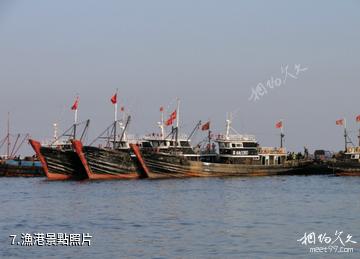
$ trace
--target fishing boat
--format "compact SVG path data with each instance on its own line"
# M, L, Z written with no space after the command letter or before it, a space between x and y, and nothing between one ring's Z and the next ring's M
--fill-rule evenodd
M356 146L358 147L347 147L345 152L339 154L338 157L328 162L328 168L333 171L336 175L341 176L360 176L360 146Z
M334 159L330 160L327 164L329 169L333 171L336 175L341 176L360 176L360 129L358 137L359 141L359 145L355 146L350 137L347 130L347 126L346 119L344 118L336 121L336 125L343 126L345 147L344 151L340 152L336 155ZM360 122L360 114L356 118L356 122Z
M68 130L58 138L56 137L52 143L46 144L42 144L38 141L30 138L29 142L35 152L41 163L44 171L46 175L49 180L70 180L68 179L82 180L87 178L86 172L79 158L74 150L72 145L71 140L76 138L76 130L80 125L85 125L80 140L84 137L86 131L89 125L89 119L85 122L75 124ZM69 134L70 130L72 132Z
M138 160L138 162L146 176L153 179L162 178L185 178L190 176L185 164L189 161L200 161L200 153L196 153L191 144L191 138L192 136L198 128L201 122L196 125L194 129L188 137L179 133L179 113L180 101L177 99L177 107L175 111L170 114L169 118L165 123L164 118L164 112L163 108L160 109L161 115L161 121L157 123L160 129L160 133L158 134L153 133L145 136L140 145L130 144L131 147ZM172 128L170 133L166 136L165 126L171 126ZM173 126L174 122L176 126Z
M304 173L306 169L313 162L309 161L297 160L288 161L285 148L270 148L260 147L258 143L253 135L231 134L231 120L227 118L226 133L223 135L218 135L215 141L218 145L219 153L215 156L211 153L207 152L203 153L196 153L190 146L189 142L182 143L176 139L173 145L171 145L167 153L159 149L153 149L152 151L140 150L138 146L130 145L139 160L143 162L143 170L147 173L149 178L196 177L204 177L245 176L260 176L271 175L294 174ZM166 142L172 144L167 139Z
M41 177L45 176L44 172L42 168L41 164L36 158L32 157L26 157L22 159L18 157L10 159L6 157L2 157L1 159L0 157L0 176L11 177Z
M125 179L134 179L147 177L143 173L141 169L137 166L136 157L132 154L127 137L126 130L130 122L130 117L129 115L124 125L123 120L119 121L117 120L111 125L96 139L89 146L84 146L80 140L72 140L73 146L87 174L89 179L96 180ZM96 146L92 145L99 139L105 140L105 146ZM117 129L118 125L122 131L120 136L117 135ZM105 132L110 132L105 136L104 137Z
M117 91L111 98L111 102L114 106L114 122L108 127L89 145L84 146L80 140L72 140L73 147L89 179L96 180L125 179L133 179L142 178L145 176L137 165L136 158L131 152L126 131L130 123L131 116L125 116L124 106L121 109L123 116L122 120L118 120L118 108ZM99 140L105 141L105 145L101 144L97 146L93 145ZM121 131L121 135L118 135L118 127Z
M12 135L10 132L10 112L8 115L7 130L7 134L5 138L0 141L0 151L5 145L6 149L5 154L0 156L0 176L13 177L40 177L45 175L43 171L40 163L36 157L28 157L22 158L17 154L23 145L29 137L28 133L24 135L20 134Z
M74 124L59 137L57 135L57 123L54 124L54 139L49 143L42 144L38 141L30 138L29 142L35 152L41 163L44 171L49 180L59 180L78 179L80 180L88 178L86 172L78 156L74 150L71 141L72 139L76 139L78 132L82 130L80 141L86 136L90 121L88 120L84 122L78 123L78 113L79 97L77 97L74 103L71 107L71 110L74 111Z

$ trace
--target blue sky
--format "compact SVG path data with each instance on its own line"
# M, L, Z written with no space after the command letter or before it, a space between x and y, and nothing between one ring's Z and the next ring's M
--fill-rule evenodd
M135 134L155 132L161 104L173 110L176 96L181 99L182 131L189 132L198 120L212 120L212 130L219 133L224 130L226 112L237 111L232 124L239 132L255 134L263 146L276 146L279 141L278 131L274 125L280 119L284 119L287 149L295 151L302 150L303 146L336 150L343 148L342 128L335 125L335 120L346 116L352 140L357 143L356 134L360 125L355 123L355 116L360 113L358 102L360 95L359 81L360 55L360 2L356 1L181 1L19 1L5 1L0 2L0 83L1 87L0 104L0 133L5 134L6 113L11 111L13 132L29 132L34 138L43 139L52 136L52 123L58 121L62 129L67 128L74 118L70 108L76 94L80 95L80 119L91 119L91 137L101 132L113 119L113 108L109 99L118 87L120 104L124 105L133 117L130 131ZM271 78L282 77L281 66L289 65L289 72L297 63L307 69L295 79L289 77L286 83L271 89L257 101L249 101L252 89Z

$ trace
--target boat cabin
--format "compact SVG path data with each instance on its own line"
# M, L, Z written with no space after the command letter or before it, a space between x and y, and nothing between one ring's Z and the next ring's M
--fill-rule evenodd
M198 156L194 151L189 140L185 138L181 138L176 141L175 139L166 139L159 137L145 137L143 141L142 142L141 146L143 150L148 150L165 153L174 153L172 152L180 153L185 156L189 157L194 156Z
M345 160L347 160L353 162L359 162L360 164L360 146L356 147L348 147L345 153Z
M284 148L260 147L254 135L245 135L237 134L235 135L229 135L227 136L219 135L216 140L218 144L219 148L219 162L222 163L238 164L261 165L277 165L284 164L286 160L286 153Z

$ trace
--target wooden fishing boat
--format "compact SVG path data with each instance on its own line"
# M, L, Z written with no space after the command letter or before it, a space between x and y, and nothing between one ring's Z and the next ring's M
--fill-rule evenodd
M71 143L71 139L75 139L76 135L76 128L84 123L75 124L60 137L55 136L53 142L47 145L43 145L38 141L32 139L28 140L31 145L42 165L44 171L46 175L49 180L67 180L72 179L79 180L86 179L87 175L85 170L78 156L74 150ZM85 122L85 123L81 139L82 139L86 132L88 128L89 124L89 120ZM62 137L70 137L65 140L61 140ZM72 133L68 133L72 131Z
M45 175L40 162L33 158L26 158L24 159L0 159L0 176L11 177L41 177L45 176Z
M177 138L178 126L173 129L175 138L159 140L156 145L154 140L150 141L153 149L141 149L135 145L130 145L139 161L142 161L143 169L147 174L149 178L173 178L196 177L214 177L237 176L259 176L289 174L302 174L306 173L306 169L312 164L312 160L296 160L288 161L286 152L284 148L270 148L260 147L254 136L250 135L242 135L231 128L231 120L228 118L225 135L218 135L215 141L218 145L219 153L209 152L200 153L194 151L190 144L189 139L186 140ZM229 134L231 129L237 134Z
M336 175L341 176L360 176L360 146L356 147L347 147L346 151L337 158L333 160L328 162L328 165L329 169L333 171Z
M305 174L312 161L308 160L304 161L302 160L286 161L286 155L282 150L272 149L268 149L264 153L260 153L249 156L245 155L240 156L236 155L228 155L226 160L220 155L211 157L212 162L205 162L201 160L209 161L207 156L195 155L191 156L185 155L180 151L176 152L171 152L147 151L141 150L137 145L130 145L140 162L143 161L143 169L147 174L149 178L174 178L197 177L214 177L237 176L260 176L275 175L298 174Z
M17 154L20 149L29 137L29 133L22 136L22 134L16 134L12 140L12 135L10 132L10 113L8 113L7 130L7 134L4 139L0 140L0 153L2 150L3 146L6 146L6 150L5 155L0 155L0 176L11 177L40 177L44 175L40 162L34 157L28 157L22 158Z
M97 139L105 139L106 141L105 147L98 147L90 145L88 146L83 146L81 140L72 140L73 147L81 162L86 172L89 179L96 180L125 179L131 179L144 178L145 176L137 165L134 155L132 158L128 140L126 138L126 130L130 121L130 116L129 116L125 125L122 121L115 121L111 126L111 131L109 126L104 132L111 132L109 136L100 135L93 143L95 143ZM120 138L116 135L118 123L122 131Z

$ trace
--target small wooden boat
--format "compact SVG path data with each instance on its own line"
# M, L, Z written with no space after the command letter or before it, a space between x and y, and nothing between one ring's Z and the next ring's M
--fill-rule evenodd
M24 159L0 159L0 176L11 177L41 177L45 176L44 172L41 166L41 163L35 159L31 158L26 158Z

